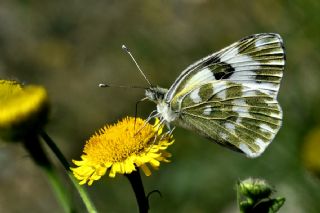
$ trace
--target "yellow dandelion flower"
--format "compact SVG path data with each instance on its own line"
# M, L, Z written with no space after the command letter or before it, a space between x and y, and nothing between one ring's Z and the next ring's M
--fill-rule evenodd
M91 185L94 181L99 179L108 172L110 177L115 177L116 173L123 174L129 174L136 170L136 167L140 167L146 176L150 176L151 172L147 164L150 164L152 168L157 169L160 165L160 161L169 162L168 158L172 155L164 150L174 142L172 135L162 134L163 125L159 127L159 120L153 125L147 124L144 120L137 118L128 117L114 125L106 126L101 129L87 141L83 151L84 153L81 157L80 161L72 160L78 168L71 168L75 177L80 180L80 184L86 184Z
M24 86L15 81L4 80L0 80L0 135L7 139L21 139L24 135L29 133L35 130L44 124L47 118L48 110L48 99L46 91L43 87L34 85Z

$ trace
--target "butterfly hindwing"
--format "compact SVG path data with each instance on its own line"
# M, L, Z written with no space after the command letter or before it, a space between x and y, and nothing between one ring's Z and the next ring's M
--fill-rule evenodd
M213 81L192 90L184 96L179 105L172 105L173 110L180 107L180 122L186 127L196 131L201 134L220 144L244 153L250 157L255 157L261 154L277 133L281 125L282 111L277 101L270 95L240 84L226 81Z

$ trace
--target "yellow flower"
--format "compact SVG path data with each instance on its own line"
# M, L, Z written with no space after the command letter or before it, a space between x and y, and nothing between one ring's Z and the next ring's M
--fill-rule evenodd
M317 127L313 129L306 135L302 149L302 159L305 166L308 170L319 176L320 176L320 155L319 157L320 149L320 128L318 127Z
M43 87L34 85L24 86L15 81L4 80L0 80L0 135L6 139L16 140L36 130L46 122L48 111L48 100L46 91Z
M100 179L108 171L110 177L115 177L116 173L123 174L129 174L137 169L135 167L140 167L147 177L152 174L148 167L147 163L156 170L160 165L160 161L169 162L168 157L171 157L171 154L165 151L170 144L174 143L172 135L162 134L163 125L159 127L158 120L153 126L138 117L137 119L130 117L128 117L114 125L106 126L101 129L87 141L80 161L72 161L79 167L75 168L71 168L75 177L80 180L80 184L88 183L89 186L96 180Z

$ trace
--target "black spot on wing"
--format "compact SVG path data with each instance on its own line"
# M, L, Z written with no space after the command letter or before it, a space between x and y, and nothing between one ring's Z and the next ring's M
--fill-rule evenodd
M219 56L214 56L205 61L200 65L199 70L203 69L204 68L210 68L212 71L214 75L216 80L224 79L228 79L234 73L235 69L229 64L220 60Z
M215 78L218 80L223 79L227 79L231 77L235 70L230 64L220 61L218 65L216 66L222 67L221 72L218 72L214 73Z

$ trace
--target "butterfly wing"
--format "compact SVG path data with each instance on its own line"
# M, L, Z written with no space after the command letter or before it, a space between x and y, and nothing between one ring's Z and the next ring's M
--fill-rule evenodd
M183 72L169 90L166 97L171 109L179 115L177 123L185 127L194 130L201 134L222 145L244 153L249 157L256 157L260 155L271 142L281 126L282 112L280 107L276 99L285 63L284 50L281 37L276 34L257 34L245 38L199 61L192 65Z
M272 33L263 33L261 34L255 34L244 38L219 51L208 56L196 62L185 69L171 86L165 98L167 103L171 102L174 97L176 98L182 95L191 88L213 80L224 80L243 84L260 89L276 98L279 89L280 81L282 77L285 61L285 57L283 43L280 35Z
M281 126L282 112L278 102L271 95L259 90L237 83L226 81L214 81L204 84L192 90L182 99L180 107L180 114L178 122L185 127L196 131L200 134L211 139L219 144L244 153L249 157L256 157L260 155L270 143L273 139ZM196 98L201 96L201 100Z

